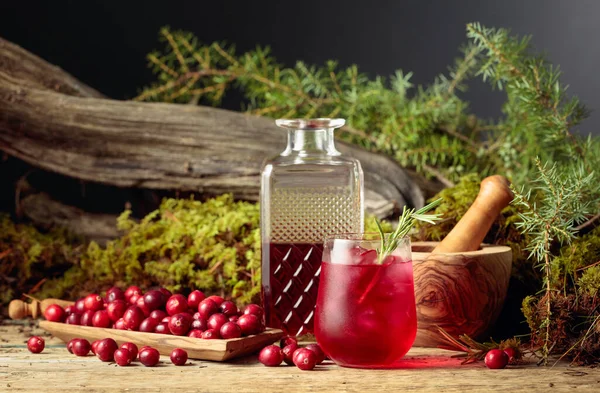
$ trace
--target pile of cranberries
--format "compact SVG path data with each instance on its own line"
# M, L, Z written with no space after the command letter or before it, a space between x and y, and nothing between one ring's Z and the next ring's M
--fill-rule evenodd
M56 304L50 306L43 312L46 319L53 322L63 322L69 324L145 332L177 335L208 339L229 339L261 333L265 328L263 322L263 308L252 303L240 311L236 304L219 296L206 296L199 290L192 291L187 297L181 294L173 294L165 288L159 288L142 293L139 287L131 286L124 291L117 287L109 288L104 298L97 294L90 294L64 309Z
M266 366L271 367L279 366L283 362L289 365L295 365L302 370L312 370L317 365L321 364L325 360L325 355L318 344L310 344L300 348L297 341L294 337L286 337L281 340L279 346L275 345L270 345L263 348L259 354L259 361Z

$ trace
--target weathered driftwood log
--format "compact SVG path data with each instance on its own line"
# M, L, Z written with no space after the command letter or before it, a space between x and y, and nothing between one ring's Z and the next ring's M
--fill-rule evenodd
M92 88L82 83L58 67L47 62L37 56L10 42L0 38L0 69L10 75L28 82L33 86L53 90L64 94L83 97L93 97L100 98L104 96Z
M37 167L79 179L126 187L190 191L211 195L230 192L240 199L256 200L258 196L260 165L265 156L276 154L285 146L285 132L277 128L272 120L209 107L155 103L140 103L97 98L100 94L80 83L64 72L16 46L0 39L0 149ZM364 169L367 207L382 216L403 205L423 206L424 198L418 183L429 183L419 176L402 169L390 158L369 152L355 146L339 142L339 150L360 159ZM20 60L27 67L19 67ZM431 189L431 183L422 188Z

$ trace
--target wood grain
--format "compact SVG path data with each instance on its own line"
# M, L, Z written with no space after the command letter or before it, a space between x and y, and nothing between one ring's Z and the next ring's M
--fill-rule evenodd
M182 367L172 365L167 356L161 356L159 367L143 367L137 362L128 367L118 367L114 364L101 362L93 356L79 357L71 355L57 338L46 337L46 349L40 354L32 354L27 351L25 342L30 335L44 333L40 328L20 326L0 326L3 340L0 344L0 391L59 393L66 392L99 393L120 391L152 393L157 392L242 392L247 393L286 392L345 392L349 393L382 392L419 392L428 393L451 392L459 393L482 392L524 393L543 392L597 392L600 385L600 368L569 367L567 362L561 361L553 367L537 367L534 360L502 370L488 370L482 362L460 366L461 359L451 357L459 353L432 348L412 348L396 370L372 370L341 368L327 361L312 371L303 371L294 366L264 367L254 356L235 359L228 362L216 362L192 360Z
M149 345L157 349L161 355L169 355L174 348L181 348L187 351L189 358L196 359L218 361L224 361L253 353L278 340L284 335L280 329L268 329L260 334L234 339L220 339L208 340L190 337L112 329L81 326L45 321L40 321L39 326L65 342L75 338L84 338L91 342L99 339L112 338L120 345L125 342L132 342L139 346Z
M485 334L495 322L503 306L509 283L512 261L512 252L509 247L484 245L480 250L460 253L431 254L438 242L415 242L412 246L412 251L418 324L417 336L414 346L435 347L446 344L437 331L438 325L455 337L461 334L467 334L473 338L486 338Z

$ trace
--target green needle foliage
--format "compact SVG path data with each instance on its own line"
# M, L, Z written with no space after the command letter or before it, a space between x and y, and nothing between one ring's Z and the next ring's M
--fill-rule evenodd
M434 225L437 221L441 220L440 214L425 214L435 208L441 203L442 199L440 198L415 211L415 209L410 209L405 206L396 226L395 230L386 236L383 228L378 219L376 222L379 235L381 240L381 244L378 250L378 263L382 264L389 255L391 255L398 246L399 241L408 235L413 228L416 222L419 221Z

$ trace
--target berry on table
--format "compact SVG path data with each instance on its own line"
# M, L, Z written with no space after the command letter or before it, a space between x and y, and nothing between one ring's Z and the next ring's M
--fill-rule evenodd
M131 361L135 361L137 357L138 353L138 349L137 345L131 342L126 342L121 345L120 349L124 349L128 350L130 355Z
M27 347L30 352L35 353L39 353L43 351L45 347L45 341L42 337L38 336L33 336L28 339L27 343Z
M132 362L132 358L131 354L128 350L123 348L118 348L114 353L114 359L116 363L120 366L127 366Z
M509 361L509 357L503 350L497 349L493 349L488 351L485 357L485 362L486 366L490 369L501 369L505 368Z
M321 348L318 344L309 344L304 347L307 349L312 350L315 354L317 359L316 363L317 365L321 364L324 360L325 359L325 355Z
M317 355L312 351L306 348L298 348L293 355L293 362L296 366L302 370L312 370L316 366L317 362Z
M148 367L152 367L157 365L160 359L160 355L158 351L154 348L149 347L147 348L142 348L140 351L138 356L140 361L144 366Z
M173 364L177 366L184 366L188 359L188 355L186 351L180 348L174 348L170 355L170 359Z
M270 345L263 348L259 354L258 358L261 363L266 366L270 367L279 366L282 362L284 357L281 348L275 345Z
M82 338L78 338L73 340L72 349L72 353L76 355L77 356L87 356L91 349L91 346L88 340Z
M295 343L291 343L282 348L283 359L287 365L292 365L294 364L293 360L293 356L294 352L298 349L298 345Z
M99 341L95 349L95 354L101 361L106 362L114 360L114 352L119 348L115 340L111 338L106 338Z

